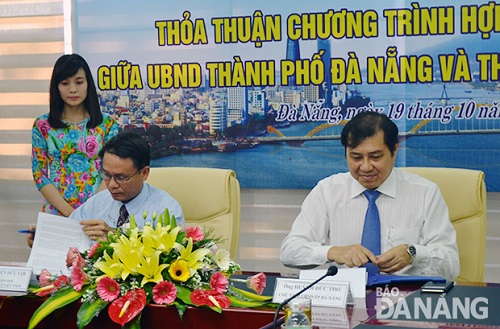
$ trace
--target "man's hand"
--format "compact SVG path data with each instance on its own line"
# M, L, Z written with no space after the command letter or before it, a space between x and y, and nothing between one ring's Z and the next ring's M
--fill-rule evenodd
M114 229L107 225L105 221L101 220L84 220L80 221L80 223L83 227L84 232L90 239L94 241L98 240Z
M407 251L407 244L401 244L385 252L377 257L378 265L380 271L391 274L402 269L411 263L411 259Z
M370 250L359 244L355 245L341 247L333 246L328 250L328 254L327 256L329 261L333 261L341 265L345 264L349 267L360 266L366 265L370 260L374 265L378 265L378 262L377 258Z

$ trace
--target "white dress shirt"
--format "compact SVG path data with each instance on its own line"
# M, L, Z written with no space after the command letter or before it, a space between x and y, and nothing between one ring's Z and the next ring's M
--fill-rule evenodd
M432 182L417 175L394 168L384 183L376 189L381 192L376 202L379 211L381 226L381 253L401 244L415 244L417 253L413 263L395 274L426 275L439 275L451 280L458 276L460 268L456 238L456 233L451 223L447 206L437 186ZM312 189L302 204L301 211L293 224L290 233L281 244L281 261L288 267L308 268L328 263L327 252L331 246L344 246L360 244L368 202L362 192L366 189L347 172L333 175L322 180Z
M151 222L153 213L156 212L158 215L164 212L165 208L168 208L170 216L174 215L178 225L185 226L185 221L182 209L179 203L165 191L154 187L143 181L143 187L140 193L136 197L125 204L129 215L133 215L138 227L142 228L146 222ZM124 203L113 199L110 192L106 189L94 195L79 207L73 211L69 218L79 219L77 220L96 219L104 220L111 228L116 228L119 215L119 209ZM146 210L148 218L144 219L143 215Z

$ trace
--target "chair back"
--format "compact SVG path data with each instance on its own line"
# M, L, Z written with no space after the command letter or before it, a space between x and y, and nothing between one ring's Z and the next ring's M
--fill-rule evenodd
M484 272L486 248L486 242L487 198L483 172L478 170L454 168L414 167L400 168L402 169L417 174L432 181L437 184L448 206L451 220L457 234L457 243L459 251L460 265L460 273L457 280L469 282L484 282Z
M166 191L180 203L188 226L201 226L206 233L211 229L214 237L221 237L218 246L229 251L232 259L236 259L239 239L240 219L240 187L234 171L229 169L186 167L153 167L150 172L147 182L151 185Z

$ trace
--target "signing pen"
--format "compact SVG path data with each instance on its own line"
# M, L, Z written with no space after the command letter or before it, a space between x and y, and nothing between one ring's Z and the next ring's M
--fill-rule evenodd
M28 234L29 233L34 234L35 232L35 230L31 230L23 229L22 230L18 230L19 233L24 233Z

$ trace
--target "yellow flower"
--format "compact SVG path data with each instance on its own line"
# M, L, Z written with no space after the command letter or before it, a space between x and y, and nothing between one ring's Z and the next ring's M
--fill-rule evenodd
M159 222L154 230L151 226L145 226L143 229L142 239L144 246L167 253L174 247L178 248L180 246L176 241L178 234L182 227L176 227L170 230L170 226L162 226Z
M140 229L136 228L130 231L130 236L128 237L125 235L120 235L117 241L118 242L111 243L110 246L114 248L114 249L119 248L127 249L137 251L135 252L141 253L144 251L143 248L144 247L140 238L139 237L139 230Z
M136 251L137 250L130 249L123 245L118 245L120 246L115 247L114 255L116 255L123 265L122 269L121 277L124 281L129 275L133 275L139 273L139 269L141 264L141 253Z
M157 235L153 228L151 226L147 225L143 227L142 242L143 249L143 253L148 256L152 254L157 250L159 246Z
M152 244L144 243L139 236L139 229L132 229L130 233L130 237L123 235L115 242L111 244L114 250L112 259L108 257L107 262L111 261L120 264L119 268L120 268L121 273L117 273L124 280L130 275L135 275L139 274L143 276L141 286L143 286L149 282L155 282L157 283L163 280L161 273L168 265L165 264L161 265L159 259L161 251L155 249ZM146 226L145 231L153 231L152 227Z
M188 263L189 269L193 272L202 267L203 265L202 260L209 252L210 254L210 249L206 248L200 248L192 252L193 246L193 242L191 238L188 238L188 243L186 247L180 245L180 254L179 259L183 259Z
M187 281L190 277L190 272L188 264L185 260L179 259L172 263L168 271L172 279L178 281L183 282Z
M141 255L140 265L138 269L138 273L144 275L140 286L144 286L148 282L153 282L158 283L164 280L163 279L161 272L169 265L165 264L160 264L159 257L161 253L160 251L156 251L150 256Z
M122 264L121 278L124 280L130 275L137 274L140 266L143 255L151 256L152 251L145 247L138 235L139 229L133 229L130 233L130 238L122 234L117 241L109 245L114 249L113 258L119 260Z
M100 260L95 263L94 265L97 269L101 270L104 274L112 278L116 278L120 277L121 274L123 269L123 265L117 256L116 253L113 253L113 257L110 257L107 252L108 251L104 251L104 260Z

